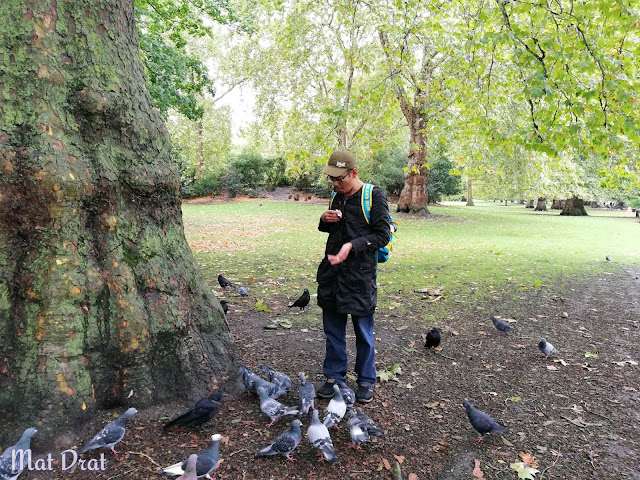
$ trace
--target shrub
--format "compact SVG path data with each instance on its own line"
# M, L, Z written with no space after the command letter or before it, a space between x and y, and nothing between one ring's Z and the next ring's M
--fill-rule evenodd
M243 175L237 168L233 167L228 171L223 180L227 193L230 198L236 197L243 189Z
M449 174L454 165L443 154L431 162L430 166L428 182L428 197L430 202L437 202L441 201L443 196L450 195L457 195L463 192L463 188L461 176Z

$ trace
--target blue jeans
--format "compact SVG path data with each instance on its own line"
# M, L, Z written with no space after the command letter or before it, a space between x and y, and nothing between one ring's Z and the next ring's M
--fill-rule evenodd
M337 381L346 382L347 364L346 337L346 327L348 314L338 313L323 308L323 325L326 338L326 353L322 371L326 377ZM374 317L373 313L367 316L352 316L352 320L356 338L356 352L355 369L358 384L373 387L376 381L374 334Z

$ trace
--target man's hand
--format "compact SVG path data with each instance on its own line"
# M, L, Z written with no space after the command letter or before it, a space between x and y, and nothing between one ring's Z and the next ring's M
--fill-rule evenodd
M340 221L342 217L342 212L339 210L326 210L321 216L321 221L325 223L335 223Z
M332 266L343 262L347 257L350 251L352 250L353 246L351 242L347 242L349 243L344 244L340 250L337 255L327 255L328 260Z

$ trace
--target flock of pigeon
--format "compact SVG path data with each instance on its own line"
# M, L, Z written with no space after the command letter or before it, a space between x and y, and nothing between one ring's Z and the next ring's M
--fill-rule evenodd
M245 297L249 295L248 289L245 287L240 285L236 286L221 274L219 274L217 278L219 284L221 288L225 289L228 287L236 288L237 291L240 296ZM310 302L310 295L309 290L305 288L303 294L294 302L287 307L291 308L296 307L303 311ZM223 308L224 313L227 314L228 312L228 302L225 300L220 300L220 303Z
M299 418L306 417L312 412L312 420L307 430L307 439L322 458L333 464L339 461L329 432L330 428L339 428L338 424L349 413L348 423L352 442L350 446L357 448L363 443L371 441L371 437L384 437L384 432L359 408L354 408L355 394L345 383L336 383L322 422L314 404L316 395L314 385L308 381L303 373L299 374L299 404L294 408L281 403L276 399L293 388L291 380L286 374L272 369L260 363L259 368L266 378L262 378L242 365L240 370L246 391L259 397L261 410L271 421L268 426L273 425L281 416L294 415L300 417L292 422L289 428L278 436L272 443L255 453L256 457L280 455L293 462L292 453L300 443L302 436L302 423ZM162 470L160 474L166 476L180 476L177 480L194 480L201 477L211 478L210 474L217 468L219 460L219 444L223 436L215 433L206 449ZM164 425L164 430L202 426L213 419L219 410L220 402L227 394L217 391L199 400L192 407L185 410L177 417ZM77 452L82 453L99 448L110 448L114 455L118 453L114 447L125 436L127 420L138 411L130 407L126 412L106 426ZM26 429L16 444L4 450L0 456L0 480L16 480L26 467L26 456L22 464L14 465L14 452L30 449L31 437L38 431L33 427ZM487 414L477 409L469 401L462 403L472 426L480 435L478 442L487 434L506 434L510 431ZM441 341L441 331L434 327L426 334L425 348L437 348ZM541 338L537 346L545 357L558 355L559 351L545 338ZM501 332L508 332L517 330L502 319L491 315L494 327ZM304 311L310 300L309 290L305 289L303 295L288 307L297 307ZM220 274L218 280L222 288L234 285ZM249 295L246 288L239 285L238 291L241 296ZM222 307L227 311L226 301Z

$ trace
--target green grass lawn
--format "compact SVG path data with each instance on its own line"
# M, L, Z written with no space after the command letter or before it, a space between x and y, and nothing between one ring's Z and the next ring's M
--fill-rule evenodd
M590 276L640 263L640 224L628 212L588 209L588 217L560 217L559 211L535 212L521 205L476 201L475 208L454 202L430 208L432 216L425 218L396 214L399 229L390 261L379 266L379 303L381 307L392 307L402 314L405 307L398 299L414 291L441 289L447 295L481 298L489 294L516 295L523 289L546 288L561 276ZM233 281L249 286L254 296L266 299L281 293L294 299L305 286L314 294L316 268L322 257L326 235L317 230L317 223L325 205L257 199L204 205L184 204L183 209L186 236L208 282L215 288L217 274L222 273ZM609 254L612 262L604 260Z

